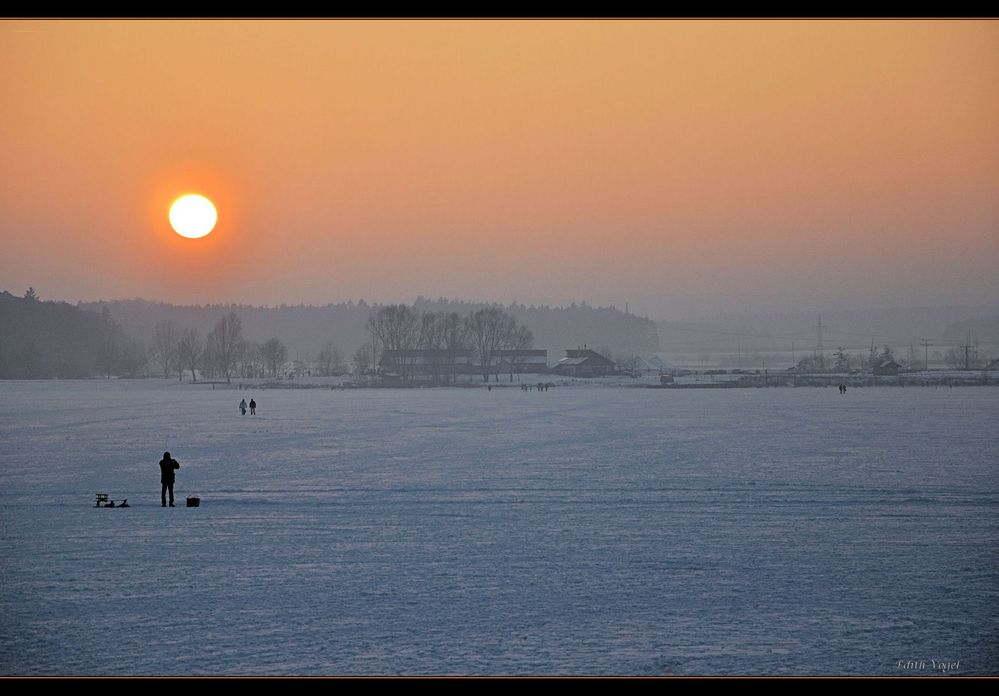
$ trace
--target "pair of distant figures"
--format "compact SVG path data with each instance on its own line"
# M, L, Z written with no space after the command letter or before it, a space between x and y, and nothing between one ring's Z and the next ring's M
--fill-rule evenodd
M239 405L241 415L246 415L247 403L245 399L242 399ZM255 415L255 410L257 405L255 400L251 399L249 403L249 407L251 415Z

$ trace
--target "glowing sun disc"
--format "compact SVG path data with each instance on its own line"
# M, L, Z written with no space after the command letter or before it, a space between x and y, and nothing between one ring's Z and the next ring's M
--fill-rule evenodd
M177 199L170 208L169 217L171 226L179 235L193 239L203 237L210 233L217 223L217 211L212 202L203 196L196 194L188 194Z

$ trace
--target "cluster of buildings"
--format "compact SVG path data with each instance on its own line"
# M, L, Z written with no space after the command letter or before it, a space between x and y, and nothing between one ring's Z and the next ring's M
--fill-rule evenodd
M479 354L472 350L385 350L382 356L380 366L383 376L422 380L451 381L468 376L528 374L554 374L572 377L600 377L618 373L618 367L614 361L587 348L565 350L565 356L553 364L549 364L547 349L506 349L494 351L485 367Z

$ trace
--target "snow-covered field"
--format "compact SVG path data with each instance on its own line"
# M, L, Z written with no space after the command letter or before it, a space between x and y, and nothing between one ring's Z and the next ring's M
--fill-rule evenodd
M999 674L999 388L865 388L839 395L835 388L686 390L562 387L541 393L513 389L325 390L236 391L145 379L137 382L0 382L0 674L227 674L848 674L933 675L947 662L956 674ZM177 508L160 508L158 460L166 449L178 460ZM94 509L97 490L130 500L130 509ZM259 401L258 415L241 417L235 406L244 395ZM201 508L181 507L188 493L202 496Z

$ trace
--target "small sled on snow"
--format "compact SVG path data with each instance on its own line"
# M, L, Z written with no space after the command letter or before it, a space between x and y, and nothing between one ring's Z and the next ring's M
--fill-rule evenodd
M109 498L109 494L105 493L95 493L96 497L95 508L126 508L130 507L128 504L127 498L117 502L114 500Z

